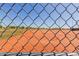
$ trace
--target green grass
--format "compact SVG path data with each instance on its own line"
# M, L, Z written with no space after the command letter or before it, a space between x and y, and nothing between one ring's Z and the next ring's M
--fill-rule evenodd
M7 39L12 36L17 36L22 35L22 33L26 30L28 30L26 28L22 29L23 28L18 28L16 31L16 28L6 28L8 29L4 28L0 28L0 39ZM6 30L5 31L5 29L6 29Z

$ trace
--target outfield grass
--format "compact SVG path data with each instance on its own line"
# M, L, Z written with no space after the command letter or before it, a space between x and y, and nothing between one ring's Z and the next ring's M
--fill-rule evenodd
M18 27L18 28L14 26L10 27L6 28L8 27L0 27L0 40L3 39L7 39L13 36L17 36L15 37L22 35L23 35L24 32L30 29L38 29L38 28L26 27L27 28L23 27Z
M5 31L5 28L0 28L0 39L7 39L12 36L18 36L22 35L22 33L26 30L28 29L20 29L20 28L16 30L16 27L15 29L11 28L7 28Z

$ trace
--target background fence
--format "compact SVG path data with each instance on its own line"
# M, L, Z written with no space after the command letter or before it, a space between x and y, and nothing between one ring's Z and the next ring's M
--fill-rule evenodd
M79 4L75 3L77 4L70 3L68 4L56 3L58 4L54 3L49 3L51 4L46 3L42 3L36 4L38 3L34 3L30 4L32 3L22 4L23 3L17 4L19 3L15 4L10 3L12 4L7 3L9 4L0 4L0 49L1 55L29 55L27 56L34 55L42 55L40 56L47 55L72 55L70 54L74 55L78 55L79 45L79 35L78 37L79 33ZM71 53L73 52L78 52L76 53ZM59 53L59 52L63 52L61 53ZM57 52L58 52L57 54L56 52ZM67 53L64 53L65 52Z

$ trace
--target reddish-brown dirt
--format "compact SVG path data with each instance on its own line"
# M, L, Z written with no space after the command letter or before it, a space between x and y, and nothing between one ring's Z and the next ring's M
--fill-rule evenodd
M0 52L77 52L79 48L79 31L75 31L65 30L53 30L55 29L51 30L41 29L39 30L35 29L32 29L28 30L23 34L19 36L12 36L10 39L6 40L5 39L1 40L0 41Z

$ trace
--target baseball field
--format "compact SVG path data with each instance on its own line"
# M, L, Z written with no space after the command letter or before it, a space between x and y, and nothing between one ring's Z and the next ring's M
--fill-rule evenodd
M34 28L33 30L33 28L29 29L23 28L24 29L17 28L19 29L14 28L16 29L11 29L7 28L6 31L3 27L3 29L0 29L0 52L77 52L79 48L79 31L72 31L69 29L41 29L37 28L39 29Z

